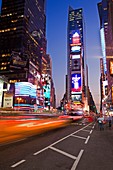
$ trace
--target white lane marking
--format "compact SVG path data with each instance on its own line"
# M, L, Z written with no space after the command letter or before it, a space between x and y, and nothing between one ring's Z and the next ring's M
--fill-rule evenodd
M84 130L86 129L82 130L83 131L89 132L91 130Z
M85 142L85 144L87 144L90 137L91 136L88 136Z
M93 123L91 123L83 127L75 132L71 133L73 134L68 135L63 138L61 138L61 139L46 147L41 150L38 151L33 154L33 155L37 155L42 152L46 150L50 147L66 139L72 135L75 134L89 126L91 124Z
M76 159L78 158L70 154L58 149L51 146L52 147L48 147L51 149L62 154L75 160Z
M81 139L85 139L87 138L75 135L71 135L71 136L76 137Z
M34 156L37 155L42 152L48 149L49 147L50 146L43 148L45 149L40 150L37 152L36 152L33 154Z
M93 131L92 129L90 132L90 135Z
M75 170L79 162L82 155L84 151L85 150L82 150L80 151L78 156L71 169L71 170Z
M13 168L14 168L19 165L26 161L27 160L22 160L18 162L11 166Z
M92 128L94 129L94 125Z

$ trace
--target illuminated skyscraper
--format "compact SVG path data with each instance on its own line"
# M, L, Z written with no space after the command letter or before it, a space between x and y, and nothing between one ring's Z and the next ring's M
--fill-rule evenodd
M15 1L9 0L2 0L2 4L0 20L0 75L5 75L5 77L7 77L9 83L13 86L15 82L28 82L36 85L37 93L43 103L44 98L43 96L44 92L43 91L42 75L48 75L48 77L51 77L51 65L53 64L49 62L52 59L48 59L46 52L47 41L46 40L46 25L45 4L45 0L13 0ZM39 100L37 104L40 104ZM49 72L48 70L49 67Z
M77 102L82 102L83 97L84 83L84 51L83 46L84 42L83 35L83 12L82 8L78 9L73 9L70 7L69 6L68 17L68 30L67 53L67 90L67 97L68 101L70 100L76 103Z
M102 102L103 104L105 100L109 100L109 104L111 101L111 97L113 93L112 91L113 83L113 1L111 0L102 0L102 2L98 3L98 9L100 21L100 27L102 51L102 57L101 62L103 66L103 69L101 69L101 87L100 86L101 92L101 107L103 110Z
M45 7L45 1L43 0L18 0L14 1L10 0L3 0L2 2L2 6L0 20L0 74L4 74L8 79L10 83L12 83L18 81L29 81L33 83L34 83L35 79L35 77L41 74L41 70L42 56L41 49L46 52L46 19L44 5Z

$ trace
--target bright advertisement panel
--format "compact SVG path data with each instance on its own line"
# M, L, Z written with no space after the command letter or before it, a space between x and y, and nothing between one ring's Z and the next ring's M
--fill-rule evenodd
M111 75L113 75L113 60L110 60L110 70L109 70Z
M70 54L80 54L81 52L81 46L75 45L77 46L70 46Z
M76 95L71 95L71 97L72 101L73 101L77 102L82 101L82 94L74 94Z
M71 71L80 71L81 69L81 62L80 58L78 59L73 59L71 60L72 66L71 67Z
M15 95L30 95L31 87L31 83L27 82L16 82L15 85Z
M19 95L28 96L36 97L36 86L28 82L16 82L15 85L15 96L21 96Z
M0 108L2 106L2 102L3 90L3 81L0 81Z
M104 74L108 73L107 72L107 68L106 59L106 54L105 41L104 28L101 28L100 31L101 44L102 52L103 60L104 70Z
M70 33L70 44L73 45L78 45L79 44L80 46L81 43L80 34L78 30L71 30Z
M43 86L44 92L44 97L48 99L50 99L50 84L46 84L48 85Z
M81 78L81 74L80 73L74 74L76 73L72 74L71 75L71 92L72 94L80 92L82 92L82 88L81 83L82 85Z
M80 54L78 55L70 55L70 58L73 59L79 59L80 58Z

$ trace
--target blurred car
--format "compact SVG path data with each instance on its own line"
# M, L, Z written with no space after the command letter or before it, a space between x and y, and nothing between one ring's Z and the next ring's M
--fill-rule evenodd
M69 119L73 121L75 121L82 120L82 119L84 116L84 112L81 110L72 110L68 111L66 115L59 116L59 118L65 119Z

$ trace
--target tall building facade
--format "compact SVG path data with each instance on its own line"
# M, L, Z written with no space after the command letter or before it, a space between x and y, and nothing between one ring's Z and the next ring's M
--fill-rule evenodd
M68 25L67 38L68 36L67 45L67 87L67 100L72 102L75 103L83 102L83 101L84 93L83 95L84 87L84 78L85 80L84 73L84 54L83 43L84 45L83 32L83 12L82 8L78 9L74 9L70 7L69 6L68 17Z
M113 81L113 71L112 73L113 65L113 1L111 0L102 0L102 2L98 3L98 9L100 21L100 29L102 53L101 65L102 66L101 69L101 89L101 104L102 106L102 101L105 101L103 100L110 97L107 96L111 96ZM102 107L103 106L99 107L102 108Z
M23 1L24 0L11 1L3 0L2 3L1 17L0 26L0 74L4 74L8 76L10 80L10 82L15 79L16 79L16 75L15 74L19 73L17 79L23 80L27 80L31 78L31 81L34 81L35 78L34 73L41 73L41 60L42 62L41 52L42 44L45 37L46 29L45 24L46 19L44 9L44 1L40 0L37 1L33 0L34 1L29 0ZM20 61L20 63L18 62L19 58L24 62L24 67ZM14 63L15 57L15 56L19 56L17 58L17 62L15 61ZM34 31L36 31L37 35L37 36L34 35ZM27 66L27 60L29 64ZM33 66L35 65L36 67Z
M42 74L47 74L46 70L44 70L44 65L48 63L48 59L46 56L46 25L45 4L45 0L18 0L14 1L10 0L3 0L2 2L2 6L0 20L0 75L5 75L9 82L12 87L17 82L28 82L34 85L35 85L36 89L38 89L38 97L39 95L38 104L44 105L43 104L42 100L43 96L43 93ZM19 103L18 102L15 97L15 102Z

